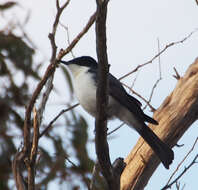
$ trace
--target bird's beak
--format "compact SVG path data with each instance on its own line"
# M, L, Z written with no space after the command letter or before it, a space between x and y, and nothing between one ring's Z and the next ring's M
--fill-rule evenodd
M69 65L70 63L70 61L67 62L67 61L60 60L59 62L65 64L65 65Z

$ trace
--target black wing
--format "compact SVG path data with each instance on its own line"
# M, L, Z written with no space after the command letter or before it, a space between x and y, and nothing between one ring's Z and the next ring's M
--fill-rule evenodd
M138 120L145 122L146 121L153 124L157 125L158 123L157 121L145 114L144 113L141 108L141 104L142 105L137 99L132 96L129 95L126 91L122 85L119 81L119 80L114 77L114 76L109 73L109 92L111 96L115 99L121 104L124 106L138 118Z
M116 100L121 104L124 106L137 117L137 119L143 122L147 121L148 122L156 125L159 123L156 121L152 118L148 116L142 111L141 106L142 104L137 99L132 96L129 95L126 91L122 85L119 80L109 73L109 94ZM96 69L91 68L89 71L91 73L95 73L92 76L97 85L97 80L98 78Z
M128 94L122 85L119 81L119 80L114 77L113 75L109 74L109 94L121 104L124 106L136 116L140 118L139 119L144 121L144 114L141 108L141 103L136 99Z

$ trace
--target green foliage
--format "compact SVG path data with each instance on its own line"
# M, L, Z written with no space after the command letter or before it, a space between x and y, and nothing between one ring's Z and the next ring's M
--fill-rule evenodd
M79 165L78 170L82 172L90 172L92 169L94 164L92 160L89 158L88 153L86 148L87 140L88 142L87 124L83 117L79 117L79 118L76 122L75 128L73 129L73 133L72 144L75 149L76 153L76 155L79 161Z
M22 128L23 119L20 114L16 111L16 107L20 108L24 108L24 104L25 106L30 96L28 95L29 85L26 79L27 77L31 77L34 79L39 79L38 74L34 71L32 67L34 50L31 48L29 46L22 38L15 35L11 33L6 34L2 31L0 34L0 69L1 85L0 108L0 112L1 118L0 124L6 128L8 127L8 123L14 123L17 127ZM15 79L15 75L20 72L24 75L24 80L19 84L16 83L19 82Z
M10 1L3 4L0 4L0 11L3 11L8 9L11 8L17 4L16 2Z
M69 91L72 95L74 91L73 87L72 82L72 81L71 77L67 69L65 68L67 67L61 67L61 69L63 72L64 76L68 83L69 87Z
M6 58L10 60L15 68L20 70L23 71L24 75L27 76L31 76L35 78L40 79L37 73L37 72L34 71L32 67L33 64L32 57L34 53L34 49L30 47L29 46L25 41L21 40L21 37L19 37L11 33L7 34L0 32L0 47L1 57L2 67L0 73L3 74L4 74L9 71L9 67L3 59L4 58Z
M12 33L7 34L3 31L1 31L0 34L0 90L0 143L0 182L1 189L8 189L8 180L12 177L11 164L11 159L16 152L18 147L15 146L15 133L17 128L21 131L18 133L22 138L22 130L24 118L23 119L23 114L20 113L19 110L24 108L28 101L30 96L29 91L29 85L26 78L30 77L34 79L39 79L38 74L32 69L34 51L24 40L23 38L19 37ZM18 83L15 76L19 72L23 74L24 80Z

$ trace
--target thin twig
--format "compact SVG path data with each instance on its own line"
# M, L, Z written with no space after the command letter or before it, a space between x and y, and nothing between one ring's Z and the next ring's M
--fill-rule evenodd
M69 46L71 44L70 39L69 28L62 23L60 21L60 24L65 30L67 34L67 42ZM71 50L70 52L73 58L75 58L73 51Z
M43 131L40 135L39 138L40 138L49 131L52 126L57 119L64 113L78 106L80 104L78 103L66 109L61 110L57 116L53 119Z
M73 167L78 168L78 166L66 156L65 155L65 159L71 164L72 164Z
M175 67L173 67L174 71L175 71L175 75L172 76L177 79L178 81L181 77Z
M138 71L131 85L131 89L133 89L134 86L136 81L137 81L137 80L139 73Z
M161 63L161 56L159 54L158 59L159 73L159 78L162 78ZM157 39L158 43L158 54L160 51L160 43L159 38Z
M142 64L138 65L135 69L130 72L119 78L119 80L123 80L122 79L127 77L141 68L151 63L154 63L152 62L167 50L167 49L173 46L183 43L188 39L196 32L198 31L197 29L195 30L188 35L186 37L179 41L173 42L172 42L168 44L157 54L151 59L148 61Z
M132 89L127 85L123 83L122 82L123 86L124 86L128 88L128 90L129 88L131 92L140 98L149 106L151 110L155 110L155 108L148 102L150 101L148 101L142 96L138 93Z
M185 186L185 184L184 184L181 190L184 190Z
M179 148L184 146L184 144L174 144L176 145L174 146Z
M33 127L33 138L31 150L30 157L27 159L29 159L27 163L28 163L27 168L28 166L28 190L34 190L35 188L35 181L36 165L36 160L38 148L39 136L39 129L38 116L36 108L34 106L33 114L34 112Z
M180 186L181 188L181 183L177 181L175 184L176 185L176 189L179 190L184 190L185 187L185 183L182 187L181 189Z
M171 188L171 186L177 182L191 167L195 164L198 163L198 159L197 161L198 157L198 154L197 154L192 161L188 166L184 168L183 172L181 172L181 174L174 180L169 184L167 185L163 188L161 189L164 190L170 188Z
M162 79L161 68L161 60L159 52L160 52L160 45L159 38L157 39L158 43L158 55L159 53L158 59L159 73L159 77L157 81L155 83L152 88L148 102L150 104L151 101L155 90L157 87L157 86ZM147 103L143 109L147 109L146 108L148 104ZM151 109L152 113L153 112L157 109Z
M113 130L107 133L107 136L111 135L113 133L122 127L125 123L121 123L120 125Z
M175 174L179 169L180 167L190 154L194 149L195 146L198 140L198 136L194 142L192 147L182 160L178 165L177 167L170 177L166 185L168 185L171 180Z
M171 181L173 177L179 169L180 167L190 154L194 149L195 146L198 141L198 137L197 137L194 142L192 147L185 156L182 160L178 165L177 167L172 174L169 179L167 183L162 189L163 190L167 189L172 186L181 176L182 173L182 175L186 172L183 172L187 169L185 167L184 171L176 178L177 180L174 180L171 184L170 181ZM194 163L193 164L191 163L187 168L189 169ZM195 162L197 158L196 157L198 157L198 155L192 160L195 160Z
M90 183L88 179L87 181L87 177L85 173L82 173L82 177L84 182L85 182L86 185L88 190L90 190ZM65 159L71 164L72 164L73 167L77 169L79 169L79 166L78 166L66 156L65 155Z
M146 109L147 105L150 105L151 100L153 96L155 90L157 86L161 79L160 77L155 83L151 91L151 92L148 102L145 106L144 108L143 106L143 110ZM153 106L152 108L149 106L150 107L152 112L156 111L156 110Z
M53 81L54 75L52 75L48 80L46 84L46 88L44 93L43 94L41 102L39 105L38 112L38 117L39 127L42 121L43 115L46 105L48 99L51 91L53 88Z
M66 49L61 51L59 54L57 59L59 60L64 56L70 52L75 46L85 33L87 33L87 32L93 24L95 22L96 18L96 11L90 18L86 25L83 29L74 39Z
M60 8L59 1L60 0L56 0L56 5L57 11L54 23L53 24L52 32L51 33L50 32L48 36L50 40L52 49L51 62L53 62L55 60L57 51L57 47L55 41L55 37L58 25L60 18L61 15L63 11L68 5L70 1L71 0L67 0Z
M180 190L180 182L176 182L175 186L176 184L176 189L179 190Z
M90 184L90 190L94 190L94 184L96 184L96 178L99 174L99 167L100 169L99 164L97 160L96 163L94 165L92 172L92 178Z

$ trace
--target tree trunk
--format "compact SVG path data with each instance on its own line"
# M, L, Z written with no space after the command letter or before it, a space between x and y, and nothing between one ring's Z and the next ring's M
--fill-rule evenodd
M198 57L193 64L189 67L187 71L183 77L179 78L176 86L172 93L168 96L154 114L154 118L159 122L159 125L155 127L156 126L149 125L154 131L158 136L162 140L172 147L173 147L182 136L185 132L192 124L193 122L197 120L198 114ZM156 169L160 162L156 156L151 149L141 137L135 146L125 160L127 165L121 176L121 190L142 190L147 185L148 181Z

